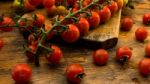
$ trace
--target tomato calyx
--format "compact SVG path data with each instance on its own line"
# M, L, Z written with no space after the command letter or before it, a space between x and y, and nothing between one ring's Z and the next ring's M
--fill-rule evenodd
M81 80L87 75L84 73L80 73L75 76L75 77L80 79Z
M128 55L126 55L122 56L122 57L119 61L123 66L127 61L129 57Z
M149 19L147 25L150 25L150 21Z

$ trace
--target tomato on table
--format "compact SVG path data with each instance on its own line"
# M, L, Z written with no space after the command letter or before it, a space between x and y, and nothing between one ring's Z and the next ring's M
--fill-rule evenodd
M144 41L147 37L148 35L148 31L143 27L138 28L135 32L135 34L136 40L140 41Z
M68 80L71 84L79 84L85 75L83 66L82 66L79 64L71 64L67 66L66 69L66 73L65 73Z
M15 83L21 84L29 82L31 78L32 74L32 69L26 64L17 64L12 70L12 78L17 82Z
M109 55L107 51L103 49L99 49L95 51L94 50L93 57L93 62L98 65L103 65L107 64L109 57Z

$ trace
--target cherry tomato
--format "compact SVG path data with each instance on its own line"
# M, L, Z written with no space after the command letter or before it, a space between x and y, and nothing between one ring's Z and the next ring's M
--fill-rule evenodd
M150 25L150 13L146 13L145 15L144 13L143 20L143 24L148 25Z
M48 61L49 62L56 65L57 63L58 65L60 61L63 55L62 56L62 51L61 50L58 46L52 45L51 47L53 50L48 57L47 55L46 58Z
M71 24L70 23L69 28L68 30L63 32L61 35L63 40L69 43L71 43L75 42L79 39L80 35L79 29L73 24Z
M1 50L4 45L4 43L3 39L0 38L0 48Z
M147 57L150 57L150 44L147 44L145 47L145 53Z
M28 0L30 4L34 6L38 6L42 4L43 0Z
M36 51L38 43L37 41L32 41L32 43L27 47L31 50L30 51L26 51L25 53L27 57L28 61L33 62L34 60L34 55Z
M91 28L94 28L98 26L100 22L100 17L98 13L97 12L93 12L93 10L91 13L92 15L88 20Z
M139 63L138 67L139 71L142 76L148 76L150 72L150 59L149 58L146 58L142 59Z
M68 5L70 6L74 6L77 1L78 0L67 0Z
M80 32L80 35L85 35L89 30L89 24L86 18L80 18L79 23L78 21L77 26Z
M132 26L133 26L133 22L132 18L126 17L124 17L121 21L121 29L125 31L127 31L131 30Z
M80 83L82 78L84 77L85 73L84 72L84 68L79 64L71 64L67 66L66 71L66 76L69 82L71 82L71 84L79 84Z
M104 6L103 9L102 9L99 11L99 15L101 19L99 20L101 20L100 23L104 23L110 19L111 17L111 13L110 9L106 6Z
M148 34L148 31L143 27L139 27L141 28L138 28L135 32L136 39L139 41L143 41L147 38Z
M32 75L32 69L26 64L17 64L12 70L12 77L16 82L17 83L21 84L29 82Z
M55 0L43 0L43 4L45 8L49 8L53 6L54 4L55 6Z
M52 16L56 14L57 9L55 5L51 6L53 7L46 8L46 10L48 14L48 15Z
M41 14L36 14L34 19L33 24L35 26L42 27L42 26L45 22L45 17Z
M121 9L124 5L124 0L117 0L117 4L119 9Z
M125 46L118 48L116 52L116 57L117 61L118 61L123 64L129 60L130 60L131 56L132 56L132 52L130 48L126 46Z
M0 22L0 26L3 26L12 25L10 26L14 25L14 22L10 17L4 16L2 22ZM9 32L13 30L13 28L9 27L3 27L5 28L0 28L0 30L7 32Z
M118 6L116 2L115 1L111 1L113 2L109 5L108 6L109 10L110 9L112 17L115 13L116 12L118 11Z
M93 60L95 64L99 65L103 65L107 64L109 57L109 55L107 51L103 49L100 49L96 50L93 54Z
M28 12L28 11L32 11L36 9L36 7L30 4L28 0L25 0L24 5L24 10Z

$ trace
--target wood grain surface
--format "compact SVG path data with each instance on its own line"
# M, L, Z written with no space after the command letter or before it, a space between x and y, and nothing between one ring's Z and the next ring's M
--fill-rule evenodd
M108 64L105 66L97 66L93 64L91 57L93 50L89 48L77 47L68 46L59 44L63 52L63 58L61 61L60 65L56 66L52 66L48 64L46 60L42 57L40 59L41 66L39 67L34 66L34 64L30 63L27 62L24 54L22 45L24 44L24 40L22 36L17 29L12 32L0 32L0 38L3 38L5 42L5 45L1 51L0 49L0 84L15 84L15 83L12 79L11 75L11 71L12 67L19 63L28 63L31 67L33 71L33 75L30 83L28 84L68 84L64 74L65 70L65 66L72 63L79 63L84 66L85 70L86 76L81 83L82 84L150 84L150 77L145 78L145 77L140 76L138 72L137 66L140 60L144 58L145 58L144 49L145 45L149 43L150 43L150 36L143 42L136 41L135 38L134 33L137 28L143 26L150 32L150 26L146 26L142 24L142 17L144 13L150 12L150 1L148 0L138 0L134 2L135 6L135 10L128 10L128 14L133 18L135 23L131 31L127 32L120 31L118 43L116 47L109 49L108 50L110 56ZM133 56L127 65L123 66L122 66L116 62L115 57L115 53L116 49L121 46L127 46L131 47L133 52ZM10 11L9 6L10 8L10 3L4 2L0 2L0 12L6 12Z

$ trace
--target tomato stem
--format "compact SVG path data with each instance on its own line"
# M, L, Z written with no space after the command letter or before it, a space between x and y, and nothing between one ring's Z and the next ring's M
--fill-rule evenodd
M126 63L129 57L128 55L124 55L120 60L120 63L123 65Z
M79 73L81 74L77 74L76 78L79 78L81 80L87 75L84 73Z

